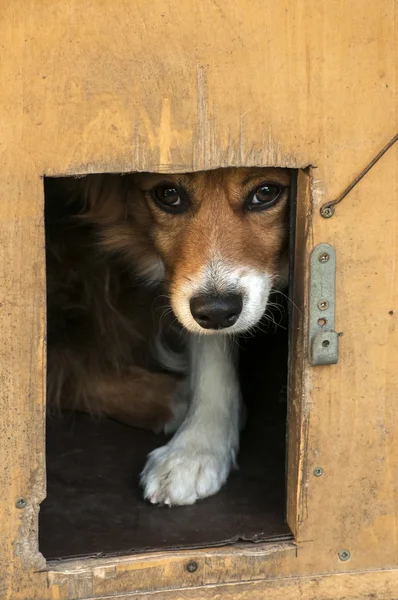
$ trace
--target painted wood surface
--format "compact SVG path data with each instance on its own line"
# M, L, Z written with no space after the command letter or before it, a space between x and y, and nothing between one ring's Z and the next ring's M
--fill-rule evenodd
M335 198L397 131L395 83L396 73L396 1L290 0L238 0L191 2L173 0L144 3L96 1L5 0L0 15L1 88L0 101L0 465L0 597L9 600L67 600L130 596L135 590L142 599L155 590L194 587L193 591L156 593L159 598L294 598L296 580L301 598L387 598L397 597L396 571L377 571L397 567L398 447L398 344L397 211L397 150L392 148L341 204L330 221L319 217L321 203ZM44 434L45 306L43 175L140 170L186 171L224 166L253 164L314 168L300 176L299 230L297 302L303 316L296 315L298 353L294 356L290 421L288 518L298 545L189 552L189 557L204 565L193 575L187 572L185 552L47 567L37 548L37 512L45 494ZM333 244L338 254L336 328L343 333L337 366L311 368L306 357L305 324L308 287L308 253L319 241ZM344 548L351 552L351 561L341 563L337 553ZM319 479L311 474L318 465L325 471ZM28 500L25 509L15 507L20 497ZM313 578L313 574L349 573Z

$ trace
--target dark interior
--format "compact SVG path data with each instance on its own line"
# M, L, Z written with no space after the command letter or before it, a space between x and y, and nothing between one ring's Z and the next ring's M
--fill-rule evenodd
M264 321L258 334L239 340L241 383L248 412L247 425L241 436L241 450L238 458L239 469L231 474L227 484L217 495L187 507L156 507L144 501L138 483L139 475L149 451L165 443L165 437L123 425L110 419L93 417L77 412L67 412L47 418L47 499L41 504L39 529L40 550L47 559L56 559L83 556L106 556L164 549L210 547L245 541L249 543L290 539L291 534L285 522L285 451L288 341L287 326L287 308L283 297L279 295L272 299L280 305Z

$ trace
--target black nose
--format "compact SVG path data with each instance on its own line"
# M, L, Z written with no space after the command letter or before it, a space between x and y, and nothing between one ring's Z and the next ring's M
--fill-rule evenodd
M242 309L242 296L239 294L229 294L221 296L201 294L190 299L190 309L193 317L202 328L209 329L222 329L230 327L237 321Z

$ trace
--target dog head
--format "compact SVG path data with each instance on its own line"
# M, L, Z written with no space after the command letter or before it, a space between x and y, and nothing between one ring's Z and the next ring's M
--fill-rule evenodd
M203 334L216 333L236 333L248 330L259 322L266 308L271 288L276 285L287 260L286 252L290 174L288 170L275 168L226 168L217 170L175 175L155 174L136 174L122 178L124 192L113 192L113 196L126 198L123 206L115 207L115 201L99 202L95 212L97 222L102 222L104 244L128 254L140 275L150 283L164 282L167 286L173 311L182 325L189 331ZM108 199L111 193L102 193Z

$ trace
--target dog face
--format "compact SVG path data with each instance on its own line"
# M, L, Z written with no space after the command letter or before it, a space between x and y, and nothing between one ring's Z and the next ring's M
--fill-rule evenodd
M227 168L211 171L174 175L154 174L136 174L122 178L127 200L116 208L115 197L121 198L123 193L115 193L114 184L109 184L113 191L109 195L101 184L102 196L108 200L96 203L95 220L102 224L104 245L125 253L131 258L140 274L150 283L166 282L172 308L180 323L189 331L201 334L243 332L256 325L265 311L270 290L277 282L282 266L281 262L287 261L286 244L287 239L289 170L275 168Z
M150 218L148 233L156 250L153 272L155 279L160 276L168 282L172 308L179 321L189 331L202 334L218 332L231 333L245 331L257 323L265 311L269 294L279 275L281 256L286 245L287 230L289 171L273 168L228 168L211 171L177 175L140 174L134 176L135 190L129 204L131 210L145 202Z

